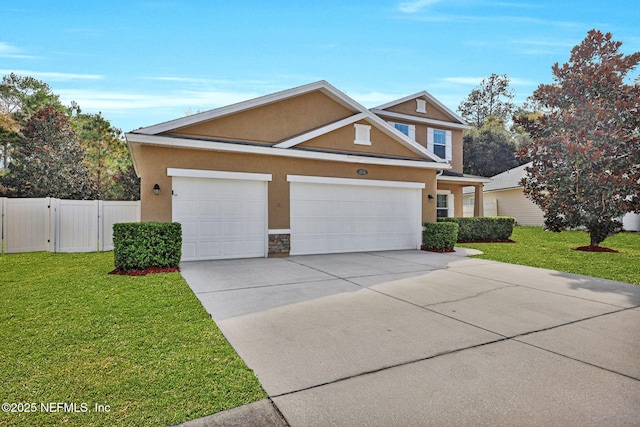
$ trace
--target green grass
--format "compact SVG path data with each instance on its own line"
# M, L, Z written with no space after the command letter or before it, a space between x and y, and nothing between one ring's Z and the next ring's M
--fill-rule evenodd
M0 402L37 404L38 413L0 413L0 425L29 425L156 426L173 425L262 399L267 397L253 373L236 354L178 273L158 274L141 277L107 275L113 268L113 252L82 254L31 253L0 255ZM43 413L40 404L50 402L76 403L80 411L84 402L90 412ZM93 412L95 404L108 405L110 412Z
M572 250L572 248L589 245L589 235L583 231L565 231L558 233L543 230L539 227L515 227L511 239L517 243L465 243L460 246L482 250L485 254L477 256L479 258L543 268L625 282L640 285L640 233L621 233L608 238L600 245L620 251L618 253L601 253L578 251Z

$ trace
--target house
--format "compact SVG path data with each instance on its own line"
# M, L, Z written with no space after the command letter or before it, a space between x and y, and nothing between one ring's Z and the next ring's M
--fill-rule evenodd
M491 182L484 186L484 211L488 215L511 216L515 218L516 224L528 226L544 226L544 212L525 195L521 181L525 177L527 168L532 164L528 163L491 177ZM628 213L623 218L623 228L627 231L640 231L640 214ZM476 203L473 189L467 187L463 192L463 202L465 209ZM467 210L464 216L471 216Z
M324 80L306 85L129 132L126 137L136 171L141 180L141 216L143 221L178 221L183 225L183 260L214 259L420 248L422 223L435 221L437 216L462 216L462 187L475 186L477 197L482 198L482 186L489 179L462 174L462 131L470 127L463 120L425 91L368 110Z
M520 183L526 174L526 169L531 163L527 163L499 174L491 177L491 182L484 186L484 209L488 216L510 216L515 218L517 225L536 226L541 226L544 222L544 216L542 211L538 206L525 196L523 187ZM465 207L475 205L475 196L473 190L464 190L463 201Z

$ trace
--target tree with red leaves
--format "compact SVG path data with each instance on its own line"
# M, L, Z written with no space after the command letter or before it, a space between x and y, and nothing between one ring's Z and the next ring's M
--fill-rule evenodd
M552 68L554 84L541 84L531 96L543 111L517 118L516 122L530 133L532 142L524 146L519 153L522 158L533 162L522 182L525 193L544 211L546 228L555 231L571 228L584 227L590 235L590 246L597 247L609 236L621 230L621 217L627 212L640 212L640 78L629 75L640 62L640 52L624 55L618 51L623 43L612 40L612 34L591 30L583 41L572 49L569 62L561 66L556 63Z

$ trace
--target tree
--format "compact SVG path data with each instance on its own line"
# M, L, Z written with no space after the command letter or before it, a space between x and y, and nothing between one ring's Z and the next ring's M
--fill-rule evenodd
M511 134L505 130L501 122L497 121L496 119L490 118L483 127L470 129L463 134L463 164L465 173L489 177L500 173L520 165L520 163L516 155L517 148Z
M492 74L489 78L483 79L478 87L472 90L470 94L459 105L458 110L466 121L477 128L482 128L491 116L505 123L509 121L514 110L515 106L511 101L515 95L513 91L509 89L510 78L506 75L502 75Z
M29 117L41 108L48 106L53 106L60 111L64 111L64 106L60 103L58 95L54 94L48 84L32 77L24 77L12 73L3 76L0 86L0 168L7 168L11 160L12 151L19 140L20 129L24 127Z
M85 150L84 162L98 186L99 198L103 200L115 200L122 199L122 194L127 194L127 199L130 199L130 193L136 191L135 181L124 179L127 169L131 164L131 160L127 146L122 137L122 131L114 126L100 114L90 114L82 113L78 105L73 103L70 113L78 112L70 118L71 125L77 134L80 146ZM128 185L133 185L133 188L122 188Z
M533 141L520 151L520 156L533 162L523 182L525 193L545 212L545 226L554 231L560 231L568 227L585 227L590 235L590 246L598 247L605 238L621 230L620 218L627 212L640 212L640 83L637 78L633 84L630 74L640 62L640 51L626 56L618 52L622 43L612 40L612 34L591 30L583 41L572 49L569 61L561 66L556 63L552 68L555 83L540 85L532 96L542 107L536 116L521 116L517 122L530 133Z
M23 131L23 136L19 146L14 152L13 160L9 166L9 174L4 177L4 185L11 196L20 197L50 197L74 199L94 199L97 195L97 185L92 179L83 162L84 151L78 143L77 137L70 127L68 117L63 113L57 110L52 105L40 110L29 118Z

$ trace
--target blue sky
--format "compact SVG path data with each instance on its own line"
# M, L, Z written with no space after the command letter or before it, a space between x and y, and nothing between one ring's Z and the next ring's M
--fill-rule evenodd
M66 104L75 99L85 112L100 112L116 126L126 131L180 117L190 112L209 109L324 79L369 108L425 89L454 111L462 100L483 78L495 73L509 75L520 103L540 84L552 82L551 65L568 61L571 48L583 40L590 28L612 32L615 39L623 42L623 53L640 52L640 9L637 0L515 1L468 0L332 1L178 1L134 0L88 1L24 0L0 5L0 74L14 73L30 75L48 83Z

